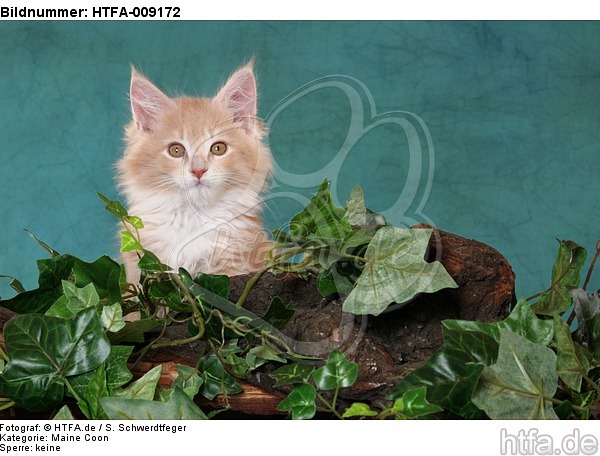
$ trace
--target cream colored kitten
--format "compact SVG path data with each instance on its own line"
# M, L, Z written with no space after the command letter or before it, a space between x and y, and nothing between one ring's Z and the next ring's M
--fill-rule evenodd
M161 261L177 270L181 266L193 274L198 272L233 275L248 273L260 268L270 244L264 234L259 215L261 210L261 193L272 170L272 158L268 148L262 141L266 131L263 124L256 119L257 93L252 64L248 64L235 72L214 98L170 98L139 73L132 69L130 96L133 119L126 129L126 146L124 157L117 163L119 187L126 197L129 213L141 217L145 226L140 232L142 245L157 255ZM139 280L138 257L134 251L123 255L128 280L135 283Z

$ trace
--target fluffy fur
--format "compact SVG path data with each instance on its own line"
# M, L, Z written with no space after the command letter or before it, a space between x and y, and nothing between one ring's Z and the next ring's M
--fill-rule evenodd
M157 255L161 261L176 269L182 267L194 274L199 272L232 275L248 273L260 268L270 244L264 234L260 218L261 193L272 170L272 160L269 148L262 142L265 132L263 124L256 119L257 94L252 65L248 64L236 71L214 98L170 98L138 72L132 70L130 93L132 120L126 128L126 148L123 158L117 163L119 188L125 196L130 214L141 217L145 226L140 232L142 245ZM139 277L137 253L131 252L123 255L129 281L135 282ZM169 147L177 143L186 149L181 158L169 155ZM214 154L211 149L216 143L224 143L227 150L223 155Z

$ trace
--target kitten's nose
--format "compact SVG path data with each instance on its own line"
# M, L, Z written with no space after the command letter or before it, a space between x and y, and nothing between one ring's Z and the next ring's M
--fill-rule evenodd
M198 180L200 180L204 174L207 170L208 169L193 169L192 168L191 173L195 175Z

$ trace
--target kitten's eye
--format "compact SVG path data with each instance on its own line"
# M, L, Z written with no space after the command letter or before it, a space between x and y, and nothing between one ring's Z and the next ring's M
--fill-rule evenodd
M210 151L213 155L221 156L222 155L227 151L227 146L225 143L221 142L216 142L211 146Z
M176 158L180 158L184 155L185 151L185 147L182 144L178 143L172 143L168 148L168 152L172 157Z

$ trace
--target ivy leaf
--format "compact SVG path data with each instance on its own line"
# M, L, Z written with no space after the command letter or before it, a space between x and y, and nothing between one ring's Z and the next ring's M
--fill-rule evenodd
M109 338L112 344L118 344L124 342L142 343L145 341L144 337L144 333L161 325L159 321L153 318L148 318L130 322L126 322L124 327L120 330L118 332L109 334Z
M172 280L168 279L169 280L155 280L151 281L148 290L149 293L152 298L157 301L162 300L167 307L177 312L191 311L190 306L182 300L181 293Z
M360 185L356 185L351 191L350 198L346 205L347 210L345 215L351 226L358 226L364 228L375 228L386 225L386 221L383 215L375 213L365 207L364 198L364 194Z
M23 293L26 291L25 290L21 282L17 279L11 276L4 275L0 275L0 279L1 278L11 279L9 283L9 286L18 293Z
M329 188L329 181L325 179L316 193L305 208L291 219L290 224L290 233L296 237L306 237L314 233L318 238L335 239L342 239L351 233L350 225L344 218L346 210L338 207L337 208L333 202Z
M583 347L572 340L570 328L561 318L555 315L554 318L554 338L557 349L557 370L560 377L570 388L578 392L580 391L583 377L589 372L591 354Z
M575 335L582 340L587 337L588 346L593 353L596 361L600 361L600 297L597 292L588 295L584 289L576 289L571 292L574 302L574 307L578 322L578 327Z
M387 398L393 400L401 397L407 391L424 386L427 386L427 399L431 402L468 419L481 418L481 412L471 403L471 397L485 365L474 362L469 352L459 349L446 347L438 351L422 366L416 369L391 390ZM493 347L488 350L492 351Z
M44 242L39 239L32 233L28 230L24 229L31 238L35 241L45 250L53 257L61 255L60 254L60 253L50 247Z
M82 397L84 402L79 404L80 408L89 419L106 419L107 417L100 404L100 399L109 396L107 385L105 366L102 364L94 371Z
M116 217L120 220L123 220L128 214L127 210L125 209L119 201L110 199L98 192L97 193L98 197L106 204L105 209Z
M75 419L72 414L68 406L64 405L56 414L52 419L55 420L73 420Z
M5 324L4 333L7 353L10 359L0 377L0 388L4 394L12 398L20 405L32 411L42 411L58 404L63 399L65 377L81 374L97 368L110 354L110 345L99 322L95 307L80 311L73 319L68 320L36 314L18 315Z
M198 375L203 381L200 390L200 394L212 401L217 394L236 394L242 391L241 386L224 370L223 366L217 356L213 354L201 358L198 364Z
M197 395L202 384L203 380L198 375L196 369L188 366L180 365L175 365L178 375L172 384L171 389L178 387L192 399Z
M105 254L93 262L89 263L76 258L73 259L73 272L75 276L75 286L82 288L89 284L93 284L98 294L99 298L109 304L121 301L121 293L120 282L121 266Z
M587 254L586 249L571 241L567 241L559 240L559 246L557 258L553 267L552 272L551 287L541 295L538 301L534 303L532 307L534 312L541 315L561 315L570 307L572 302L570 294L570 291L578 287L580 282L580 272L584 264Z
M267 345L262 345L253 348L247 353L255 356L255 357L263 360L272 361L283 363L287 362L281 355L280 357L280 352L271 347Z
M138 268L144 271L149 272L163 272L173 270L170 267L162 263L155 254L147 250L143 250L143 254L142 258L138 261Z
M306 382L315 368L313 364L299 363L292 363L283 366L269 373L270 377L276 380L274 387L291 384L302 383Z
M264 315L263 320L268 322L274 327L278 329L282 329L287 323L294 314L295 312L293 301L286 305L280 297L275 297Z
M206 419L206 415L202 411L179 387L174 387L172 393L165 402L142 399L131 399L120 397L110 397L102 398L100 402L109 419L114 420L193 420Z
M108 332L116 333L125 327L125 322L123 319L123 315L121 306L118 302L114 304L109 306L103 306L100 319L103 326Z
M99 302L99 297L93 284L91 283L82 288L78 288L72 282L62 280L63 295L44 313L49 316L54 316L67 319L71 318L76 314L82 310L89 307L96 307Z
M247 360L238 356L234 353L230 353L225 359L231 373L235 376L239 378L245 378L246 374L250 367Z
M343 418L360 417L368 417L377 416L378 412L373 410L366 404L357 402L352 404L343 414Z
M431 293L446 288L457 288L456 284L440 262L428 263L424 260L432 230L428 229L405 229L388 226L379 229L368 246L365 256L367 262L352 291L343 304L344 311L360 315L365 314L380 315L392 302L403 303L408 301L421 292Z
M139 379L127 386L126 388L114 391L115 397L119 397L129 399L140 399L153 400L158 382L160 378L162 370L162 365L157 365L146 373Z
M443 325L450 330L463 331L478 331L490 336L498 343L500 340L500 330L505 329L520 335L535 343L542 345L548 345L553 337L554 325L551 320L543 320L538 318L533 311L531 307L525 299L520 299L515 306L508 317L504 320L499 322L489 323L461 320L444 320Z
M231 285L231 281L229 277L225 275L199 274L192 280L197 284L204 289L209 291L223 298L227 299L228 297Z
M280 411L291 411L292 417L294 419L309 419L313 418L316 412L316 405L315 401L316 397L316 392L314 386L307 384L301 384L299 385L295 385L293 390L285 399L281 401L277 408Z
M313 378L317 387L322 390L330 390L338 388L345 388L353 385L356 380L358 373L358 364L348 361L342 352L336 349L331 352L325 365L314 371Z
M107 386L111 391L127 383L132 379L133 375L129 370L127 366L127 361L131 355L134 347L132 346L125 346L113 345L109 356L105 362L106 366Z
M136 216L127 215L122 218L124 222L128 223L129 224L133 227L137 229L141 229L145 227L141 218Z
M549 399L553 397L556 391L558 383L558 375L556 371L557 356L549 347L533 343L525 338L501 328L498 358L495 364L484 369L472 398L474 404L486 412L491 419L558 419Z
M121 253L128 252L136 250L143 250L142 246L130 231L121 231L121 246L120 251Z
M355 265L347 261L343 260L334 263L328 268L320 271L317 280L317 288L322 297L326 297L334 293L337 293L343 296L348 295L352 291L355 282L360 275L362 271L358 269Z
M23 292L10 299L0 301L1 306L18 313L44 313L49 309L62 294L62 280L66 280L71 276L74 261L73 257L69 255L62 255L36 261L39 272L38 283L38 289Z
M394 413L395 413L401 417L409 418L409 419L422 417L431 414L443 411L444 410L440 407L427 401L426 394L427 388L424 386L419 388L408 390L399 398L395 402L392 409Z

